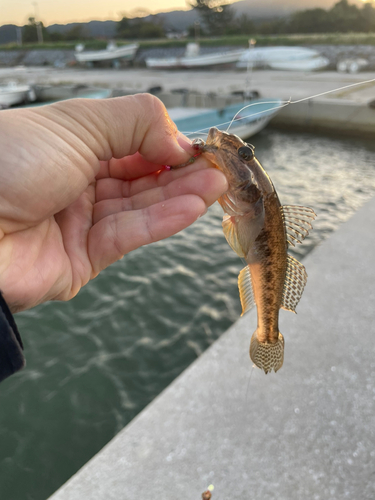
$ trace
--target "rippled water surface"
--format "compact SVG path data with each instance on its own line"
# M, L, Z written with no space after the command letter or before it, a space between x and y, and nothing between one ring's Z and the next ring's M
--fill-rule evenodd
M216 203L206 215L191 227L170 239L139 249L105 271L69 303L50 303L18 315L16 319L25 343L27 369L0 385L0 498L8 500L44 500L104 445L187 366L230 326L239 317L240 309L236 278L243 264L226 243L221 230L222 210ZM371 141L347 138L337 138L266 130L252 139L258 158L270 174L283 204L300 204L313 207L318 215L311 236L298 248L296 256L301 258L346 220L375 193L375 144Z

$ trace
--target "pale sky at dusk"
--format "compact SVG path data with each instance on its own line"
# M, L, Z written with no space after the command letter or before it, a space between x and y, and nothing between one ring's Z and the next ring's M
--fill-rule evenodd
M161 11L176 10L189 10L185 0L100 0L37 0L37 8L40 20L46 25L57 23L64 24L70 22L74 22L94 20L105 20L110 19L118 21L121 17L121 13L125 13L129 14L137 8L147 9L150 13L156 13ZM29 16L35 16L35 0L0 0L0 25L9 24L25 25Z
M122 12L131 15L137 9L145 9L150 13L154 13L171 10L189 10L187 0L83 0L0 0L0 26L6 24L12 24L23 25L27 23L28 17L35 15L35 3L37 3L38 18L47 26L51 24L58 23L65 24L71 22L83 22L91 20L120 20ZM336 3L329 0L327 0L327 4ZM223 0L223 3L232 3L227 0ZM354 3L356 0L349 0L349 3ZM301 9L303 6L303 0L301 0ZM361 0L364 2L369 0Z

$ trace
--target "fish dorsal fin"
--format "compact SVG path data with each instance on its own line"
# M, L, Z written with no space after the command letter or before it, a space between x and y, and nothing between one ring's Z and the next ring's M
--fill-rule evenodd
M241 246L237 236L237 232L231 216L227 215L224 215L222 223L223 230L225 237L227 241L231 247L241 258L245 258L246 256Z
M248 264L241 271L238 278L238 284L242 309L242 315L251 309L255 305L254 292L253 294L252 280Z
M294 247L296 243L301 243L308 234L312 227L311 221L315 219L316 215L314 211L310 208L296 205L286 205L281 207L282 214L287 235L287 240L288 244Z
M307 281L307 274L304 266L297 260L288 254L287 259L287 268L283 291L282 303L281 307L286 310L294 312L302 295L305 286Z

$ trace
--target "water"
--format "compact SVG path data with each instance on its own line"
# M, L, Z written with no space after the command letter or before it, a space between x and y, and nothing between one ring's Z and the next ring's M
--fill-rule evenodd
M233 323L240 315L237 276L243 264L226 243L221 230L222 209L216 203L205 216L185 231L167 240L137 250L109 268L87 286L70 303L49 303L20 314L16 318L25 343L27 369L0 385L0 498L8 500L44 500L100 449L149 402ZM252 139L259 159L270 174L283 204L300 204L313 207L318 215L311 236L295 249L295 256L301 258L346 220L375 193L375 144L371 141L266 130Z

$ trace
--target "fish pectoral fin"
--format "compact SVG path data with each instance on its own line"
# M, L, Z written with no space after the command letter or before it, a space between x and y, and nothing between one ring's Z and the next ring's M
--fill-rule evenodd
M245 253L241 246L237 236L237 232L231 216L225 215L223 218L222 224L224 235L228 243L231 247L241 258L245 258Z
M311 222L316 218L316 214L311 208L294 205L286 205L281 207L281 210L287 235L287 240L288 244L294 247L296 243L302 243L302 242L312 228Z
M238 278L238 284L242 309L242 315L251 309L255 304L252 282L249 266L247 264L241 271Z
M287 268L283 291L282 302L281 307L286 310L294 312L302 295L305 286L307 281L307 274L304 266L297 260L290 255L287 255Z

